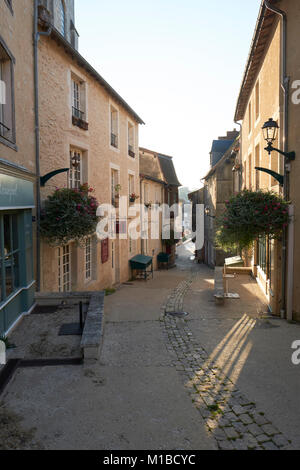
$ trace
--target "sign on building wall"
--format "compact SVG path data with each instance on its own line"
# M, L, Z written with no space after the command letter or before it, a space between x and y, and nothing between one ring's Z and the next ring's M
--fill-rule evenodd
M0 210L2 209L14 207L15 208L34 208L35 204L34 200L33 183L27 180L6 175L0 173Z
M101 241L101 260L103 264L107 262L109 258L109 239L107 238Z

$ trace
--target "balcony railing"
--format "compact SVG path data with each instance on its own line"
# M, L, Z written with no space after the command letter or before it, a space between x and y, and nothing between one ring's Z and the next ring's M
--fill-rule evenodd
M78 109L73 106L72 109L72 121L73 125L77 126L84 130L88 130L88 124L85 119L85 117L84 119L85 113Z
M111 146L116 147L114 148L118 148L118 136L113 133L111 133Z
M135 156L134 149L132 145L129 145L128 148L128 155L133 158L135 158Z

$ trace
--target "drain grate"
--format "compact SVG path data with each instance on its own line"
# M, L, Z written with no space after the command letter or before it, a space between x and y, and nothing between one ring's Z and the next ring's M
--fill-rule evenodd
M187 312L166 312L166 315L169 315L174 317L183 318L187 317L190 314Z

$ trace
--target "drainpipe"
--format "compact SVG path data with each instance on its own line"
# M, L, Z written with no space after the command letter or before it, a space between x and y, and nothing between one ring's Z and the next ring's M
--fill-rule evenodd
M293 229L294 231L294 223L292 221L288 229L283 230L282 251L282 301L281 318L288 318L292 317L293 291L291 287L293 284L294 260L294 243L290 243L294 238ZM284 147L284 151L288 153L288 134L289 112L288 106L289 104L289 85L290 79L287 75L287 16L285 12L271 5L270 4L269 0L265 0L265 6L267 9L280 16L282 28L281 51L281 86L284 98L284 123L283 127L284 131L283 139ZM289 182L289 167L290 163L284 158L284 197L288 202L290 193ZM288 305L289 311L286 310ZM293 208L291 208L292 214L293 212ZM289 243L287 244L288 239L289 239Z
M144 179L140 178L140 195L141 209L140 214L141 232L141 254L144 254L144 241L142 237L143 212L142 210L143 204L143 180Z
M41 205L40 182L40 136L39 113L39 87L38 64L38 42L41 35L48 36L51 34L51 27L45 32L38 32L38 12L39 0L34 0L34 35L33 39L34 49L34 90L35 112L35 138L36 160L36 222L37 226L36 233L36 277L37 279L36 288L39 293L41 285L40 277L41 273L41 264L40 255L41 251L40 246L41 242L40 235L40 217Z
M240 127L240 152L241 160L243 155L242 152L242 124L240 122L234 121L234 123ZM242 188L241 179L241 174L240 172L239 181L239 190L240 192ZM242 164L242 161L241 162Z

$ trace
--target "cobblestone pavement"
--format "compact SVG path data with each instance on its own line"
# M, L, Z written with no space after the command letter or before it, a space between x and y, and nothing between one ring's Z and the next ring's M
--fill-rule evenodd
M167 300L166 305L162 307L161 324L167 348L174 360L175 367L191 397L192 401L204 420L209 432L211 432L216 440L220 450L285 450L292 449L291 442L273 425L262 410L257 409L255 403L238 390L230 379L214 364L214 358L209 356L194 338L187 321L183 318L174 317L168 313L182 311L184 298L191 287L194 277L197 276L197 271L191 271L187 278L176 287ZM254 324L256 320L250 319Z

